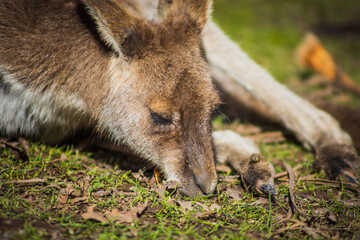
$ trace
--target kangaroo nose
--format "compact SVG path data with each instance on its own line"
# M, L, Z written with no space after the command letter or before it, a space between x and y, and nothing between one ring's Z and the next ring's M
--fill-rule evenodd
M214 190L217 184L217 178L216 173L214 174L209 174L205 173L198 176L195 176L195 181L198 186L202 191L205 194L211 194Z

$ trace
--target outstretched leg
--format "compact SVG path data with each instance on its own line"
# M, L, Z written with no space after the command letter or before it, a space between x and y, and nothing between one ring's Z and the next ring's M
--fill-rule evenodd
M275 172L273 166L261 156L260 151L252 140L242 137L229 129L225 131L215 131L212 133L213 138L217 162L228 165L238 172L243 180L255 191L259 193L276 194L276 190L274 188L274 176Z
M356 182L357 170L356 170L359 160L357 156L353 150L348 151L353 146L352 141L348 134L341 129L337 121L325 112L317 108L305 100L295 94L273 79L271 75L252 60L234 43L226 37L224 33L213 23L209 22L204 32L203 41L206 57L213 72L216 71L223 73L232 80L234 84L238 85L247 92L262 106L261 109L267 112L287 128L292 131L297 138L309 149L315 149L317 154L317 158L330 177L334 178L341 176L350 181ZM326 149L333 149L336 145L336 151L329 151ZM221 79L215 79L215 81L221 81Z

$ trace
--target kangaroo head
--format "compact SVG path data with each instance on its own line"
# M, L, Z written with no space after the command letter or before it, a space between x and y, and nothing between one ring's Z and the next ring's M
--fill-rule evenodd
M174 180L178 182L181 190L188 196L192 196L211 193L216 186L217 178L214 163L211 134L211 113L220 100L211 81L206 62L201 51L201 33L208 16L209 2L205 0L176 0L172 1L160 0L158 11L160 11L156 20L144 20L129 12L117 0L86 0L84 2L97 27L100 38L111 50L112 54L109 66L110 89L103 103L99 116L100 126L103 132L107 131L114 141L126 145L139 155L151 161L161 168L168 180Z

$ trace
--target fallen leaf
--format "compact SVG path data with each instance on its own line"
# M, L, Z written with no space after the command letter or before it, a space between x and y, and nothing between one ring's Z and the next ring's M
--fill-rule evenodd
M70 203L73 204L81 202L83 202L89 199L89 197L87 196L83 196L85 197L77 197L73 199L70 200Z
M284 137L282 132L278 131L276 132L266 132L248 136L251 139L255 142L258 143L258 142L265 143L275 143L282 142L286 141L285 137Z
M344 202L343 200L343 204L348 207L358 207L360 206L360 202L358 201L345 200Z
M216 171L219 172L227 173L231 172L231 168L225 165L220 165L216 166Z
M250 124L240 124L236 129L235 131L241 135L248 135L257 134L261 132L262 130L261 128Z
M71 195L74 191L75 193L75 189L69 184L68 183L67 187L60 190L60 195L56 208L62 208L64 204L66 204L68 200L70 194Z
M119 191L131 192L131 188L134 186L129 184L125 184L120 186L116 189Z
M227 188L228 187L228 183L225 183L223 182L217 185L217 189L220 193L221 192Z
M66 194L62 194L62 196L61 194L57 204L57 208L61 208L67 201L68 199L68 195Z
M0 143L1 143L7 147L15 157L15 158L20 159L24 161L28 161L29 159L28 155L27 155L25 150L17 146L20 143L10 143L8 140L4 139L0 139Z
M326 208L318 208L320 209L316 209L313 211L314 215L323 216L324 216L329 213L329 210Z
M106 215L108 219L116 223L132 223L132 222L137 220L138 218L136 213L132 211L125 212L121 212L117 209L113 209L112 211L107 214Z
M94 211L95 206L89 206L86 211L86 212L81 214L81 216L83 219L90 220L94 220L103 223L109 223L109 220L105 217L104 217L102 213L97 211Z
M163 184L159 187L157 187L155 188L155 192L158 193L159 196L163 196L164 192L167 191L171 192L175 190L177 187L177 182L173 181L170 181Z
M130 210L132 211L138 215L140 215L146 210L149 205L148 203L144 204L140 204L135 207L134 207Z
M56 183L52 183L49 185L45 187L47 188L55 188L59 190L61 190L61 188L58 183L54 182Z
M110 191L108 190L100 190L96 192L91 193L93 194L90 194L94 197L101 197L106 196L110 194Z
M221 205L220 207L219 205L214 203L215 204L210 205L209 207L210 211L216 211L221 209Z
M240 176L238 175L233 175L229 176L219 176L219 180L229 183L235 183L237 180L238 182L238 180Z
M335 223L336 223L337 219L334 213L329 211L328 217L327 217L330 222Z
M186 210L192 210L195 208L192 206L192 202L191 201L187 201L179 200L177 202L180 206L181 207Z
M235 200L238 201L242 199L244 195L242 191L239 189L233 188L229 188L226 190L226 194Z
M197 201L196 205L201 206L205 212L208 212L210 210L208 206L205 204L198 202Z
M216 213L214 212L202 212L204 213L199 213L195 215L195 218L204 219L206 219L216 216Z
M139 205L125 212L121 212L117 209L110 210L112 211L106 214L106 216L112 221L116 223L131 223L134 221L138 220L138 219L142 213L146 210L149 205L150 204L139 204Z
M27 140L23 138L20 138L18 139L21 145L22 145L27 156L27 158L30 158L29 144Z
M319 239L320 236L318 234L314 228L307 227L303 227L303 228L302 230L308 235L315 239Z
M70 194L72 197L81 197L83 195L81 191L75 191Z
M269 200L267 198L259 197L259 199L257 201L253 202L252 202L248 205L263 205L267 203L268 203Z

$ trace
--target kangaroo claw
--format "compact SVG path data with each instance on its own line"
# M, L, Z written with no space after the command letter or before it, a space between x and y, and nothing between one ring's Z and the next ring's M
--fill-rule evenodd
M327 145L320 148L317 153L316 162L315 167L324 169L329 178L334 179L338 179L336 178L342 177L343 180L351 183L358 184L357 177L358 179L358 170L360 159L356 154L354 149L346 145L334 144L330 145Z
M276 195L276 193L277 193L275 188L274 188L272 184L264 184L259 187L259 188L263 193L272 195Z
M357 184L357 185L359 184L355 177L350 173L344 173L344 171L341 175L343 180L350 183Z

